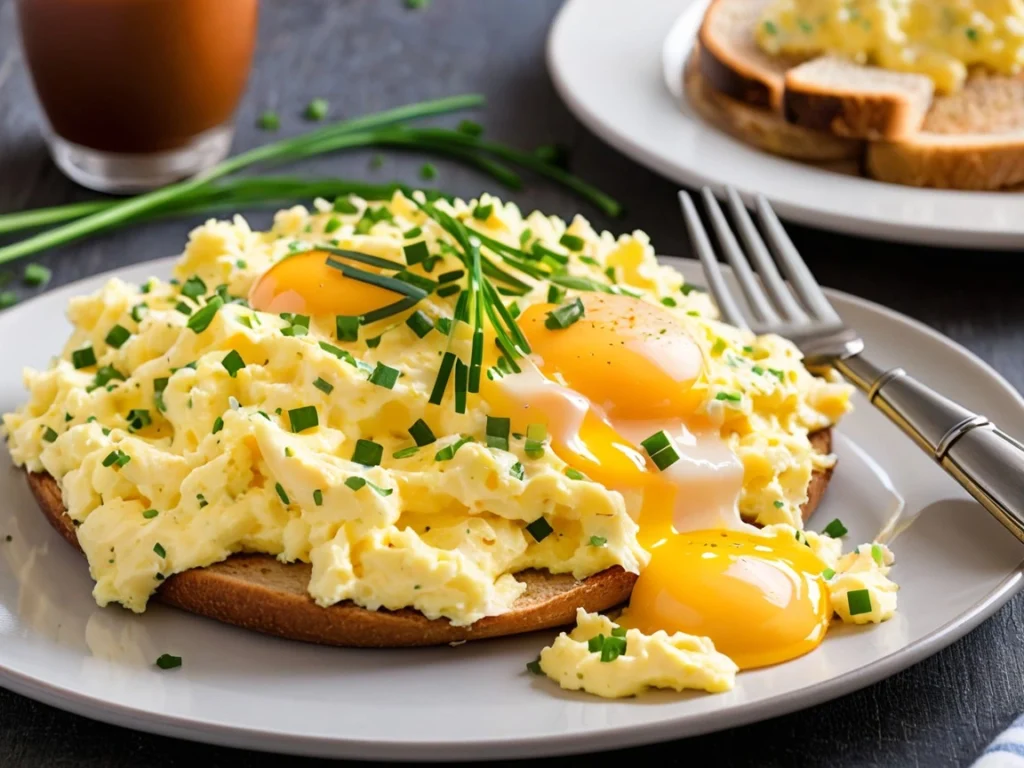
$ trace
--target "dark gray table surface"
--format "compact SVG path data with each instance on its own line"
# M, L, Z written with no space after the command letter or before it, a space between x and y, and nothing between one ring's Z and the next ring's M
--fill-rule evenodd
M474 116L492 137L526 148L557 141L571 147L573 171L619 197L628 207L626 218L610 221L549 182L531 178L525 190L505 196L525 207L568 217L578 211L611 231L645 230L662 253L688 255L672 183L616 153L581 127L558 98L546 72L544 49L547 29L559 0L435 0L427 11L408 11L401 0L264 0L257 60L238 119L237 151L269 140L253 127L256 114L270 107L283 114L282 136L307 129L298 115L311 97L328 97L335 117L352 116L422 99L468 92L484 92L489 104ZM1024 708L1024 597L1018 596L986 623L948 649L886 681L812 709L722 733L614 753L615 758L681 765L705 759L724 765L966 765ZM882 303L937 328L981 356L1019 388L1024 384L1024 307L1020 278L1012 276L1017 255L930 249L862 240L792 227L795 240L824 284ZM279 757L191 743L133 732L71 715L0 689L0 766L166 766L184 764L256 766L278 764ZM0 213L94 197L65 179L51 163L40 137L39 115L16 39L14 0L0 0ZM143 225L55 250L36 259L54 269L53 287L105 270L178 252L196 218ZM382 181L400 179L415 183L422 157L388 153L383 167L371 169L371 152L356 152L305 162L295 172ZM467 198L494 187L493 182L455 165L438 161L437 186ZM593 756L539 761L548 764L591 764ZM264 225L269 214L257 211L249 220ZM321 761L287 760L286 765L315 765Z

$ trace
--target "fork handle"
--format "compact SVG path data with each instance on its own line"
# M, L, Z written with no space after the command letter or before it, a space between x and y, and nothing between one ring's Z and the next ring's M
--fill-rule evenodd
M984 417L961 406L907 374L902 368L882 369L858 354L832 362L833 367L865 393L870 401L935 460L977 500L1020 540L1024 543L1024 445L1001 430Z

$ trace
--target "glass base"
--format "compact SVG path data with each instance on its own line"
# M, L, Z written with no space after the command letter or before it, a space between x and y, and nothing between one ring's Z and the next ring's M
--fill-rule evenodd
M47 137L54 162L66 175L78 184L97 191L118 194L129 194L149 191L197 174L223 160L228 155L234 132L233 125L224 125L204 132L183 147L171 151L149 154L112 153L93 149L70 142L54 134Z

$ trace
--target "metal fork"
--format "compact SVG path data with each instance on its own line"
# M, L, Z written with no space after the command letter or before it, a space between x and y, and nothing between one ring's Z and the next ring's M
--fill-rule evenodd
M756 197L756 211L774 259L735 189L726 189L728 204L742 247L711 190L704 186L701 194L717 239L744 295L738 299L728 288L713 247L689 193L680 190L679 197L690 238L702 262L709 289L726 321L759 334L770 333L789 338L803 351L808 369L832 367L867 395L867 399L908 435L1023 543L1024 539L1024 446L985 418L941 395L899 368L885 369L871 363L863 356L864 344L856 330L845 325L820 288L764 197ZM789 282L783 281L779 266Z

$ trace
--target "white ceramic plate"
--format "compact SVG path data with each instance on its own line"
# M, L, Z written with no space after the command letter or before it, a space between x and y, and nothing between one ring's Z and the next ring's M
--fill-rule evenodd
M644 0L641 4L612 0L569 0L559 13L548 39L548 65L555 84L566 104L587 127L618 150L672 180L687 185L733 185L745 195L763 193L781 216L807 225L864 236L943 246L997 249L1024 249L1024 193L990 193L916 189L830 172L761 152L709 126L691 109L682 94L682 71L708 0Z
M116 607L95 606L85 562L46 523L4 450L0 463L0 685L71 712L137 729L234 746L337 757L454 760L585 752L682 737L773 716L830 699L886 677L949 644L990 615L1013 594L1021 580L1023 551L1016 541L881 416L860 400L837 441L840 464L825 502L811 523L817 529L838 516L850 527L852 543L871 540L898 503L890 487L906 498L906 514L919 519L893 543L899 563L892 573L902 586L897 618L868 629L837 626L819 649L791 663L740 675L735 691L719 695L655 693L636 700L610 701L560 691L552 682L526 674L524 667L556 633L421 650L350 650L325 648L261 636L157 605L140 617ZM1003 379L974 356L924 326L872 304L834 292L840 314L861 329L874 356L884 363L899 363L1017 434L1024 434L1024 402ZM22 402L21 366L44 366L66 338L65 303L72 295L96 289L107 278L100 276L53 292L0 315L4 364L0 370L0 411L10 410ZM123 269L121 278L135 282L170 270L170 260ZM163 652L183 656L183 668L160 672L152 663ZM678 260L689 281L700 282L696 263Z

